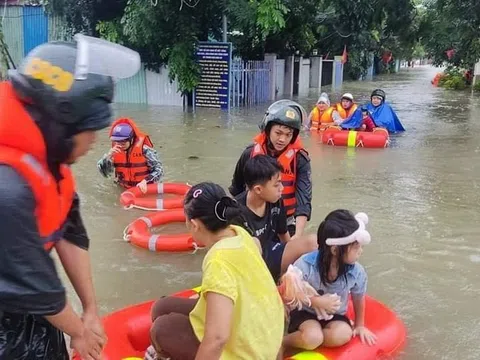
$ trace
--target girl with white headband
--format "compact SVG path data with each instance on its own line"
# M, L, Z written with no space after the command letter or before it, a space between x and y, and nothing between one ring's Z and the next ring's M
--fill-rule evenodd
M352 214L349 210L335 210L329 214L320 225L317 234L318 250L304 255L293 264L303 273L303 280L316 290L318 295L310 298L311 307L291 311L288 332L283 341L283 346L312 350L321 345L328 347L337 347L346 344L353 336L358 335L362 341L371 345L375 343L376 339L375 335L364 326L365 304L365 297L367 285L367 275L363 267L357 261L362 253L362 246L370 243L371 239L370 235L366 228L368 217L365 213ZM346 316L348 297L351 293L355 313L354 326ZM318 315L326 313L333 315L326 318ZM339 296L330 296L334 294Z

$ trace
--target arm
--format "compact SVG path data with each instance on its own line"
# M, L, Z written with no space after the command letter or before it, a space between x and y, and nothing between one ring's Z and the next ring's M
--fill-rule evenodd
M344 120L340 115L338 111L336 110L335 109L332 113L332 118L335 124L337 125L341 124Z
M164 168L162 163L159 159L156 150L148 146L144 145L143 150L145 156L147 160L147 165L149 169L150 173L146 177L145 179L147 183L155 183L160 182L164 174Z
M82 304L83 312L83 321L86 327L90 329L103 340L98 340L102 343L106 338L98 314L95 294L92 277L90 258L88 251L89 245L89 239L80 214L80 201L76 193L64 229L63 239L57 243L55 248L58 254L66 273L74 288Z
M220 359L223 349L229 338L231 330L234 305L233 301L230 298L220 294L212 292L208 292L206 295L206 300L207 304L206 308L205 333L196 355L195 360L216 360Z
M291 239L290 235L288 231L287 220L286 210L283 201L283 199L280 199L278 203L279 205L280 211L278 219L278 226L276 230L279 238L280 239L282 243L287 243Z
M355 315L355 327L364 327L365 305L365 296L367 289L367 284L368 280L367 275L362 265L356 263L353 271L355 272L355 282L354 286L350 290L352 297L352 301L354 309Z
M283 234L278 234L278 236L282 243L286 243L290 241L291 239L290 234L287 232Z
M296 231L295 236L302 236L307 222L310 220L311 214L312 189L310 160L307 153L301 150L297 155L297 176L295 197L296 195L297 206L295 214L296 222Z
M352 300L355 316L355 327L363 327L364 325L365 311L365 295L358 295L352 294Z
M229 188L229 192L233 195L231 196L236 196L245 191L244 173L244 168L245 164L251 156L253 145L249 145L244 151L240 157L236 165L233 176L231 185Z

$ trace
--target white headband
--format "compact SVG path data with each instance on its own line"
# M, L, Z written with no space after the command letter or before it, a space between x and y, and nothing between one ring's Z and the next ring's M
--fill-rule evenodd
M360 212L355 215L355 218L359 224L359 228L351 234L345 237L339 238L326 238L326 244L332 246L336 245L338 246L351 244L356 241L362 245L368 245L371 241L371 237L369 233L365 228L368 223L368 217L366 213Z

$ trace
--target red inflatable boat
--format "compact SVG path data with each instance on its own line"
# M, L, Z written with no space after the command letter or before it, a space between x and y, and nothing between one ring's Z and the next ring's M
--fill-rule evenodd
M321 132L321 142L328 145L337 146L357 147L376 148L386 148L389 144L389 134L387 130L383 128L375 128L373 132L369 132L350 130L343 130L339 127L335 126L331 126Z
M284 359L309 360L365 360L390 359L394 356L403 348L406 338L406 330L404 325L394 312L378 301L367 296L366 301L366 312L365 325L377 335L377 343L373 346L364 345L358 338L352 339L349 343L341 347L332 349L320 348L314 351L303 351ZM150 343L149 332L151 324L150 310L154 302L150 301L122 309L106 316L103 320L108 339L103 355L103 360L126 360L143 359L146 350ZM181 292L173 295L181 297L190 297L196 294L199 288ZM351 300L347 314L351 317L353 312Z

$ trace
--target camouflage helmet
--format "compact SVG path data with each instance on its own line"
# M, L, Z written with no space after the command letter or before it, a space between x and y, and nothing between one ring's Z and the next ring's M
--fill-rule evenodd
M385 91L384 91L381 89L375 89L371 94L371 98L375 96L378 97L382 98L382 101L385 101L386 97Z
M286 126L294 130L294 135L292 139L292 143L295 141L302 127L303 122L308 118L305 110L301 105L294 101L284 99L286 100L280 100L269 106L262 121L259 125L260 130L268 134L271 128L274 124Z

